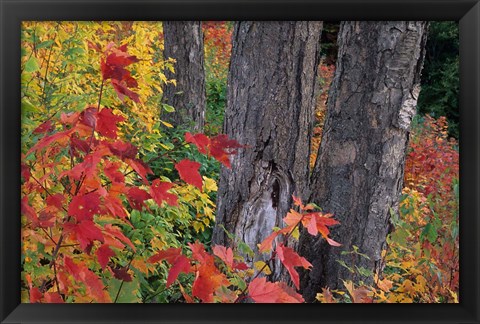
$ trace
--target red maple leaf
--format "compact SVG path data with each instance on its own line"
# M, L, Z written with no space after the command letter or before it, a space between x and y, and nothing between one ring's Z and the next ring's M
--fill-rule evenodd
M169 271L168 277L167 278L166 287L169 287L177 278L180 273L186 273L190 272L191 267L190 265L190 261L187 257L183 255L179 255L175 260L172 266Z
M252 299L257 303L300 303L304 302L304 301L301 295L297 293L290 287L283 283L276 283L268 282L265 277L253 279L249 284L248 289L248 296Z
M148 184L147 175L148 174L154 174L150 167L141 160L139 159L130 159L128 158L124 161L131 167L135 170L137 174L139 174L145 184Z
M93 221L87 220L83 220L76 224L70 223L64 223L63 227L66 233L74 236L79 243L82 249L87 252L89 251L94 240L97 240L103 243L104 242L104 238L101 230L97 227Z
M117 156L123 160L128 159L135 159L136 156L138 152L138 148L132 144L128 142L123 142L119 140L118 140L113 143L109 143L108 146L113 154Z
M133 187L128 190L127 194L127 198L129 202L131 207L134 209L141 211L143 207L149 208L145 205L144 201L152 198L150 194L149 194L145 191L137 187Z
M32 225L36 227L37 226L39 226L38 217L36 212L34 208L29 205L27 196L24 196L21 201L21 213L26 216L28 221L32 222Z
M54 143L65 144L74 130L74 128L61 132L58 132L53 134L49 136L46 136L40 139L26 154L26 156L27 156L33 152L39 151L48 146L49 146Z
M94 151L93 153L86 156L84 160L76 165L70 170L65 171L59 174L59 179L65 176L69 176L72 180L79 180L83 177L90 178L96 178L98 175L97 167L102 157L102 152L98 151Z
M297 271L296 271L294 267L299 266L308 269L312 267L312 264L303 257L299 256L292 248L287 247L282 244L279 244L276 249L277 254L279 259L288 271L291 277L292 281L299 290L299 275Z
M199 298L204 302L213 302L213 297L216 290L222 286L227 286L230 284L225 275L218 270L214 263L214 257L206 252L202 244L196 242L193 244L189 243L189 246L192 252L192 257L199 262L196 267L195 278L192 288L192 295Z
M60 193L57 193L50 196L47 196L46 200L47 206L53 206L60 210L63 208L63 203L65 199L65 197L64 195Z
M71 126L76 124L79 118L80 112L72 112L64 113L62 112L60 116L60 121L63 125L67 126L67 125Z
M30 303L40 303L42 299L43 296L39 288L35 287L31 287L29 291L30 299Z
M171 264L173 264L173 263L178 256L181 255L182 251L181 248L175 248L171 247L173 248L169 248L166 250L162 250L158 251L155 255L151 256L147 261L150 263L155 263L160 261L165 260Z
M112 110L107 108L103 108L97 115L97 126L96 130L102 135L109 138L113 139L117 139L117 123L124 121L125 119L124 117L113 114Z
M210 139L206 135L202 134L197 134L193 135L188 132L185 135L185 141L192 144L196 145L200 153L205 154L211 156L220 162L227 167L231 168L229 156L237 153L237 148L244 148L245 146L240 144L236 141L228 138L228 136L224 134L220 134Z
M111 183L123 183L125 180L124 174L118 170L121 166L121 163L117 161L118 162L113 162L107 161L105 162L104 171L105 175L113 182Z
M118 227L115 227L111 224L106 224L104 227L104 232L105 236L107 234L124 243L128 245L134 252L136 251L135 247L131 241L124 235Z
M117 269L115 268L112 269L112 270L114 274L114 277L120 280L127 282L131 282L132 280L132 278L128 271L127 267L122 267Z
M51 120L47 120L47 121L43 123L35 129L32 133L35 134L41 134L50 132L54 130L55 128Z
M64 302L61 295L57 292L46 292L44 295L44 299L46 303L64 303Z
M139 95L135 92L128 89L126 84L124 83L126 82L119 81L115 79L111 79L111 83L115 90L119 98L123 101L125 96L129 97L131 99L135 102L138 103L140 102L139 97Z
M165 260L172 265L167 278L166 287L169 287L177 278L180 273L187 273L191 271L190 266L190 261L187 257L182 254L181 248L168 248L170 249L160 251L156 254L148 259L148 262L153 263Z
M234 264L234 259L233 250L220 245L217 245L213 247L213 254L220 258L229 268L233 268Z
M105 80L113 78L114 79L121 80L129 77L127 75L127 71L129 76L129 71L125 70L125 67L139 61L137 57L127 53L127 49L126 44L120 47L115 48L115 44L111 43L107 45L105 53L108 54L105 60L102 60L101 65L102 75Z
M96 250L97 259L103 270L105 268L111 257L115 255L115 254L110 248L107 244L103 244Z
M56 220L55 214L46 209L45 209L41 211L38 218L39 226L43 228L46 228L53 227L55 223L55 218Z
M209 149L211 157L212 156L227 167L231 169L230 159L229 161L229 156L237 153L237 149L245 147L246 146L241 145L236 141L228 138L228 136L224 134L220 134L210 139L212 140Z
M187 159L184 159L179 162L175 164L175 168L179 173L181 179L190 184L195 186L201 190L202 190L202 177L198 171L201 165L197 162L191 161Z
M330 232L327 226L335 225L340 223L336 220L330 217L334 215L320 212L315 212L313 213L305 214L302 223L307 228L308 232L312 235L316 235L319 233L325 238L330 245L335 246L341 246L341 244L328 237Z
M287 234L289 233L295 228L296 224L292 225L291 225L272 233L266 238L261 243L259 247L259 251L263 253L271 250L274 240L281 234Z
M80 157L80 152L87 153L90 151L90 141L88 142L84 140L79 139L77 133L74 133L70 138L70 146L75 157Z
M80 282L84 283L86 289L87 295L90 295L97 300L96 301L104 303L111 302L109 295L104 289L105 287L101 279L86 266L82 263L75 263L72 259L67 256L64 256L64 263L65 271L74 277L74 279Z
M167 191L171 188L173 187L173 183L165 182L160 181L162 180L156 179L155 179L150 187L150 193L152 197L160 207L164 200L168 204L172 206L177 206L178 204L178 197L174 194L168 193Z
M71 201L68 208L68 215L75 217L77 221L88 220L93 220L93 215L99 213L101 209L100 208L100 203L101 203L99 194L95 192L92 192L87 194L74 196Z
M21 176L22 176L24 181L27 182L29 181L31 174L30 168L25 164L23 163L21 163Z
M80 123L81 123L92 128L96 128L97 122L97 108L93 107L94 106L89 106L80 113L79 119Z
M101 61L101 66L102 76L104 80L110 80L116 92L122 100L124 95L129 96L133 101L139 102L138 94L127 88L136 88L138 85L137 81L131 76L130 71L126 70L125 67L131 64L140 61L136 57L128 54L126 45L116 48L115 49L113 44L109 44L105 53L107 58Z
M188 132L186 133L185 134L185 140L187 143L191 143L197 146L198 151L203 154L207 154L207 148L210 143L210 139L205 135L200 133L198 134L192 135L192 134Z
M213 267L206 266L202 264L197 269L196 273L195 280L192 286L192 295L200 299L204 302L209 303L213 302L214 293L219 287L223 286L227 286L230 284L225 275L221 273Z

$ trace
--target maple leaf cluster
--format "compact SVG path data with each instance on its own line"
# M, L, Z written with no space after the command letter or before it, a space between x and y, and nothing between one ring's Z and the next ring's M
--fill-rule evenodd
M123 102L125 95L135 102L140 102L138 94L130 89L138 87L138 83L135 78L132 77L131 72L126 69L126 67L139 61L138 57L127 54L127 43L117 48L114 43L110 42L103 53L104 57L101 61L101 69L103 81L110 80L111 84L119 97ZM102 52L100 46L89 41L89 47L99 52Z
M236 154L239 148L245 148L245 146L240 144L236 141L228 138L228 136L224 134L220 134L215 136L211 138L205 135L200 133L194 135L188 132L185 135L185 140L187 143L191 143L195 145L200 153L205 154L208 156L211 156L228 168L232 168L231 167L229 156Z
M232 248L217 245L212 248L212 254L206 252L204 246L198 242L188 245L191 256L183 253L181 248L171 248L161 251L149 258L148 262L153 263L165 261L171 266L169 272L167 280L167 287L173 284L181 273L187 274L191 273L195 274L190 296L182 286L181 291L186 302L194 302L196 298L202 302L223 302L234 303L248 298L257 303L300 303L305 301L297 291L300 285L298 271L294 268L299 267L309 270L313 265L291 248L286 245L288 237L296 227L302 224L310 227L309 233L313 235L321 234L326 238L328 243L334 246L339 246L340 244L328 238L328 226L339 223L331 218L332 214L323 214L319 212L311 212L313 205L304 206L298 198L294 197L295 204L300 207L301 213L293 210L283 219L287 226L266 238L259 246L259 252L267 252L271 250L275 239L281 234L285 234L285 240L276 246L275 253L271 254L270 262L277 257L289 273L295 287L291 287L283 282L270 282L264 277L259 277L261 270L252 278L242 291L234 279L243 281L248 280L248 272L249 268L245 262L236 260L242 257L236 257ZM215 260L214 255L221 261L227 272L220 271L220 266ZM225 272L236 276L226 276Z

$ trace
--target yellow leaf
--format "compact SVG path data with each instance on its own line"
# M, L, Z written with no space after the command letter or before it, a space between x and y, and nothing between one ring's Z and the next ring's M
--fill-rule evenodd
M211 219L213 220L214 218L213 210L209 207L204 207L204 212L205 216L206 216Z
M291 234L291 236L297 240L299 239L299 228L298 226L296 227L295 228Z
M453 302L455 303L459 303L458 298L458 297L457 293L449 289L448 290L453 298Z
M426 279L421 275L419 275L416 277L416 281L415 288L419 293L423 293L426 291L427 283Z
M202 222L195 221L194 223L193 221L193 226L197 233L198 232L202 231L204 230L204 226Z
M374 280L377 284L378 287L382 290L388 293L393 286L393 282L385 278L383 280L379 280L379 279L376 273L374 276Z
M268 265L263 261L258 261L254 263L254 266L257 271L262 271L264 274L269 275L271 274L271 271Z
M154 237L150 242L151 246L156 250L161 250L163 249L165 245L163 241L159 238L158 237Z
M218 189L218 188L217 184L215 180L207 177L205 176L203 176L204 183L204 187L205 191L209 192L213 191L217 191Z
M163 73L160 73L159 76L161 80L165 83L169 82L168 81L166 77Z
M173 128L173 124L172 126L170 123L160 120L161 123L165 125L165 126L169 128Z
M412 296L416 294L415 288L412 281L408 279L407 278L397 290L398 292L402 292L411 294Z

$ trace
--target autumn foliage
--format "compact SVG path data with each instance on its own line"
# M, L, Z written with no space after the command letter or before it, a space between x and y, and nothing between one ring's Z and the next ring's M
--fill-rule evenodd
M37 136L31 145L26 145L22 158L22 228L24 288L30 302L95 302L144 301L155 297L156 291L145 297L139 291L142 283L147 284L151 277L163 279L165 289L176 289L184 302L303 302L303 297L285 283L269 281L245 262L237 251L221 246L214 246L211 250L197 240L182 247L173 247L155 242L156 237L142 237L136 215L159 217L148 212L179 208L183 204L192 204L180 195L189 185L200 193L207 189L207 180L199 173L201 163L185 158L172 161L179 177L171 179L155 174L150 166L142 158L139 148L123 136L127 119L119 112L102 104L102 96L111 86L121 102L140 102L139 85L131 68L142 59L128 53L127 43L117 47L112 41L104 47L89 42L88 47L100 54L100 78L97 101L78 111L62 111L50 117L32 130L31 135ZM310 268L311 264L286 245L291 232L303 224L313 236L319 233L334 245L340 245L328 238L328 226L338 224L327 214L313 210L313 206L305 206L295 197L298 211L292 209L285 218L286 227L268 237L261 245L260 252L270 253L269 263L278 258L288 271L295 286L299 289L299 278L296 267ZM226 167L230 167L229 156L246 147L222 134L213 137L186 132L182 145L194 145L200 153L217 160ZM162 238L162 232L143 232L143 234L157 234ZM174 159L165 154L164 159Z
M194 134L187 131L174 138L167 137L160 129L174 127L158 117L176 108L159 104L163 85L176 82L165 78L164 69L174 70L173 61L162 57L163 46L161 28L157 23L135 22L47 22L43 23L23 22L22 27L22 161L21 165L22 283L22 301L34 303L204 302L241 303L301 303L299 268L307 272L314 266L295 251L292 244L301 231L321 238L344 253L367 258L355 245L352 250L330 238L331 229L342 225L329 213L294 196L292 209L283 217L283 222L255 247L248 246L230 233L226 234L236 243L231 246L211 245L210 233L215 211L216 181L208 176L208 163L214 163L230 169L232 156L249 148L223 134ZM458 142L448 138L445 118L436 119L426 116L413 127L405 167L405 185L398 210L392 210L392 230L387 239L387 248L382 252L383 271L377 274L345 263L351 272L361 272L374 284L343 278L344 289L332 291L327 286L317 293L317 301L327 303L458 302L459 281ZM231 48L231 26L224 22L204 22L206 66L210 76L225 81ZM312 152L316 152L320 143L329 87L335 67L322 64L320 68L320 95L317 101L315 133ZM277 281L270 268L281 264L289 282Z

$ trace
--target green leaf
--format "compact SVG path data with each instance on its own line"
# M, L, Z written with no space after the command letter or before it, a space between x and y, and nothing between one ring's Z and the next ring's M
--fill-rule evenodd
M242 242L241 241L238 245L238 247L241 253L244 254L248 255L248 256L252 257L254 256L254 252L252 250L246 243Z
M52 40L48 40L43 42L42 42L37 45L36 46L37 49L45 48L50 46L55 42Z
M170 143L159 143L160 146L167 150L170 150L174 148L175 147L174 144Z
M84 54L85 52L83 48L76 47L68 49L65 53L65 56L72 56L76 54Z
M37 112L40 110L31 103L31 102L24 98L21 101L21 111L22 113Z
M336 260L338 263L347 269L352 273L356 272L353 270L355 269L353 269L346 264L343 260Z
M137 278L133 277L131 282L123 282L122 286L122 281L114 278L110 279L108 286L108 291L113 302L118 294L118 299L117 297L116 303L138 303L141 301L138 295L139 285Z
M406 242L407 237L411 236L409 232L405 229L401 227L397 227L395 231L392 234L391 232L391 237L392 241L396 242L402 246L406 246L407 242L407 240Z
M369 277L373 275L373 272L370 270L363 267L357 267L356 265L356 268L359 274L363 275L361 276Z
M172 106L167 104L162 104L163 109L167 112L174 112L175 110L176 109Z
M434 243L436 240L438 236L437 230L435 228L432 224L428 223L424 228L420 236L420 237L422 240L426 237L430 243Z
M32 56L26 63L25 66L25 71L28 72L34 72L38 70L39 68L39 66L36 58Z

